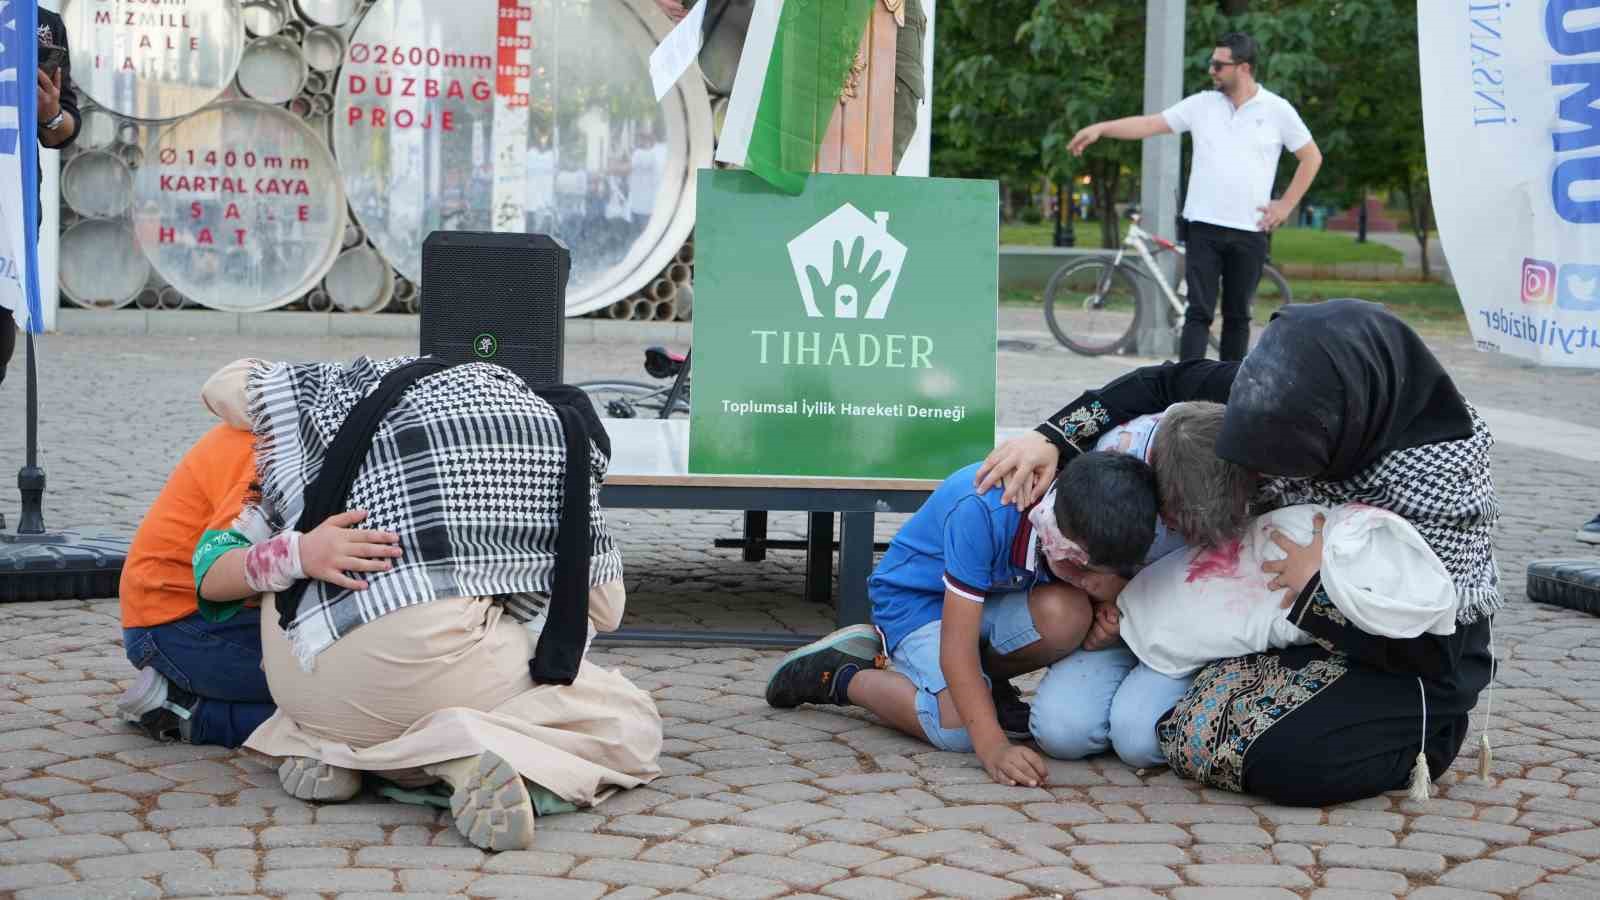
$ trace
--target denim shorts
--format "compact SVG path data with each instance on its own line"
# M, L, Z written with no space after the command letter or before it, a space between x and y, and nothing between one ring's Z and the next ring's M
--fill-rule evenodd
M946 690L947 686L940 660L941 622L936 620L923 626L905 637L890 655L893 668L911 680L918 690L916 705L919 721L929 742L941 750L970 753L974 748L965 727L946 728L942 725L937 695ZM1002 655L1009 654L1041 639L1029 610L1027 590L993 595L984 602L980 630L980 639L983 645Z

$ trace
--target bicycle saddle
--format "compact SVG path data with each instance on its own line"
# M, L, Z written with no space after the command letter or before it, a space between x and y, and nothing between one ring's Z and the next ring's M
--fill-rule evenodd
M645 370L652 377L659 379L675 377L681 370L687 358L673 353L660 346L652 346L645 349Z

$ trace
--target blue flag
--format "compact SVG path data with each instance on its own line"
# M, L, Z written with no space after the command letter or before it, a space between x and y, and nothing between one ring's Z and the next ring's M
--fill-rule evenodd
M38 196L37 89L38 55L38 19L37 0L0 0L0 308L10 309L19 324L33 334L42 331L43 319L37 274Z

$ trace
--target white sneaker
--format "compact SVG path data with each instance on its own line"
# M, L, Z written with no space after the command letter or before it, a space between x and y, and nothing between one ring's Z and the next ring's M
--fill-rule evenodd
M451 810L459 832L477 847L491 851L522 850L533 846L536 813L521 775L513 766L492 752L486 751L478 755L425 767L426 771L439 777L452 786Z
M359 772L323 763L317 760L303 757L288 757L283 760L278 772L281 784L286 792L297 799L322 802L340 802L348 800L355 796L361 788L362 780Z
M125 720L137 726L153 739L162 742L187 741L190 734L190 722L199 702L196 696L172 683L154 668L147 667L140 670L136 679L116 702L119 715Z

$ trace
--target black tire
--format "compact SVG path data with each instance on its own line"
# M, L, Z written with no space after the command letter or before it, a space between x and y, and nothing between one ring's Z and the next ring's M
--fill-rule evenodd
M1095 356L1115 352L1127 346L1136 333L1139 312L1137 283L1125 266L1113 266L1109 259L1089 258L1065 266L1055 272L1047 284L1044 297L1045 320L1052 333L1061 344L1082 355Z
M658 418L665 407L671 387L671 381L655 385L639 382L616 380L596 380L573 385L588 393L601 419ZM688 399L680 398L673 414L688 413Z

